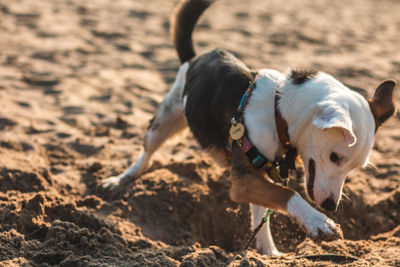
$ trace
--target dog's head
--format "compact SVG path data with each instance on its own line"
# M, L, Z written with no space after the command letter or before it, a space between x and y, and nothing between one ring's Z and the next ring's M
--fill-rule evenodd
M343 184L350 171L358 167L366 165L373 145L374 136L379 126L395 113L393 98L393 90L396 84L393 80L388 80L379 85L375 92L374 97L367 101L361 95L349 90L331 94L319 102L313 110L313 114L308 126L304 130L298 148L304 164L306 173L305 182L305 188L308 196L322 208L329 211L335 211L341 198Z

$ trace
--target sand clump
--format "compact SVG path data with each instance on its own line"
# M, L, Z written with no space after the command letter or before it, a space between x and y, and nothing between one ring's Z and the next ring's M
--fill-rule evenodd
M258 254L253 245L243 256L236 254L250 234L249 205L232 202L229 198L229 171L220 167L204 154L190 134L180 136L172 143L167 144L156 154L150 170L123 190L108 192L100 188L101 180L124 170L140 153L145 130L159 103L173 82L179 64L168 34L170 14L178 1L149 0L84 2L76 0L34 1L24 0L0 1L0 265L7 266L225 266L325 266L339 263L293 257L304 255L334 253L360 258L352 265L400 266L400 143L400 118L398 114L380 129L371 156L372 167L354 171L348 178L339 212L330 216L341 225L344 235L342 240L316 243L307 238L298 225L285 215L277 213L272 214L272 228L278 248L288 256L274 259ZM283 71L288 67L320 69L331 74L365 95L370 95L382 79L399 78L400 62L399 42L400 4L395 1L321 1L311 4L306 1L241 1L219 0L202 18L195 33L196 45L201 52L215 47L228 49L253 68L273 68ZM291 181L291 186L301 189L301 179ZM398 105L400 94L394 93Z

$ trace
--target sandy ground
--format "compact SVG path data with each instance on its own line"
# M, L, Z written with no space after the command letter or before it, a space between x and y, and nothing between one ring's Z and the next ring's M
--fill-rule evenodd
M177 1L153 0L102 0L90 1L68 0L0 0L0 266L224 266L262 266L266 265L321 266L341 263L293 258L300 255L336 253L360 258L352 265L400 266L400 130L400 115L396 115L379 131L371 158L374 167L354 171L348 178L344 191L346 195L338 213L329 215L342 225L345 240L315 244L285 215L273 214L273 229L278 249L288 253L286 258L272 259L257 253L252 247L245 255L234 257L250 233L249 209L247 204L238 204L228 200L229 172L221 168L203 153L190 134L178 138L174 143L166 144L156 156L150 170L126 189L113 194L105 193L100 187L101 179L121 172L139 155L145 130L159 103L173 81L179 64L168 33L170 15ZM381 80L388 78L400 79L400 1L391 0L318 1L296 0L281 1L275 0L220 0L202 17L195 38L199 52L218 47L228 49L253 68L269 67L284 71L288 68L314 68L330 73L369 96ZM295 187L301 180L292 182ZM400 96L397 91L396 103Z

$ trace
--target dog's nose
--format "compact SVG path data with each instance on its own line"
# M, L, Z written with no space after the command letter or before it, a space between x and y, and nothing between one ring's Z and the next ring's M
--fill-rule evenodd
M333 198L330 197L323 201L323 203L321 205L322 208L328 211L336 211L337 207L336 203L333 199Z

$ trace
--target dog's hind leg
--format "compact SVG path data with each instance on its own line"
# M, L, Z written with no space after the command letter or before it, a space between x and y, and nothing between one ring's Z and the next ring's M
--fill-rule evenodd
M131 181L139 177L148 167L152 156L157 149L169 138L186 128L187 123L183 113L182 94L185 82L186 73L188 68L188 63L181 66L173 86L160 105L155 116L151 121L146 133L144 140L144 150L136 162L135 162L123 173L117 176L107 178L103 182L103 187L113 187L117 185L129 183Z
M260 230L256 237L256 248L260 254L265 254L271 256L282 256L283 254L275 246L273 238L271 234L270 225L270 215L267 221ZM252 231L256 228L261 221L267 210L265 207L256 205L254 204L250 204L252 216Z

